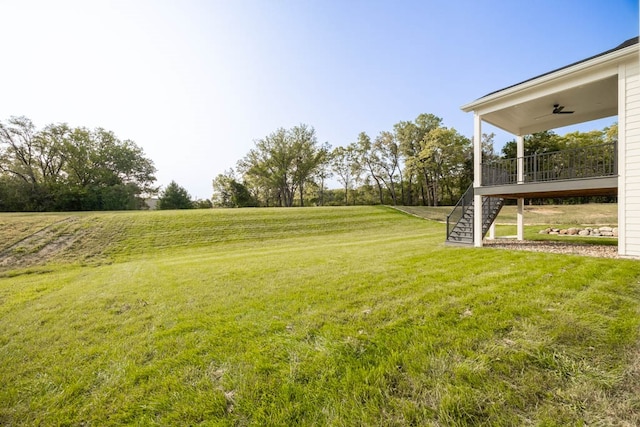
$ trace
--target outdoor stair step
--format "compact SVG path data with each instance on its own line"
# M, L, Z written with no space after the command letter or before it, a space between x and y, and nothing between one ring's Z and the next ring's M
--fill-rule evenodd
M473 223L474 209L473 186L470 186L457 204L452 212L447 218L447 225L448 235L445 241L450 242L472 244L473 240L474 228ZM484 237L495 220L501 209L505 201L500 198L483 197L482 210L482 232ZM449 220L459 206L462 210L460 217L451 229Z

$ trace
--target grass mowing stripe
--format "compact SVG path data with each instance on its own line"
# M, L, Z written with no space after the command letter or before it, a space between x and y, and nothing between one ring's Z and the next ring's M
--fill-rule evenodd
M308 210L307 229L285 232L274 224L271 238L264 229L256 233L264 240L237 239L235 226L259 217L270 223L303 222L306 210L254 210L207 213L123 214L93 218L109 236L122 218L127 222L127 237L111 242L112 265L56 267L49 273L0 279L0 377L7 386L0 389L0 423L19 425L41 424L322 425L510 425L531 424L554 425L635 422L632 396L624 384L640 322L638 311L638 262L443 246L443 226L380 208ZM155 228L168 227L162 250L153 250L152 239L143 234L152 221ZM207 231L202 221L224 221L229 225Z

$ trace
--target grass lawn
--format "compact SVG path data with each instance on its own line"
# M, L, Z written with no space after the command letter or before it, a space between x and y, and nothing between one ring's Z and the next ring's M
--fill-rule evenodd
M12 244L44 229L48 242L67 242L50 253L46 263L32 261L27 267L4 264L0 281L0 425L230 425L436 426L497 425L635 425L640 424L639 261L444 246L444 224L420 219L386 207L218 210L29 215L0 215L0 239L5 259L18 249ZM19 254L38 251L26 246Z
M586 225L617 225L617 204L592 203L584 205L524 205L524 220L526 225L534 226L547 225L565 225L569 226ZM403 206L398 208L419 217L444 222L452 210L452 206L440 206L436 207L424 206ZM504 205L496 220L497 224L515 224L517 217L517 205Z

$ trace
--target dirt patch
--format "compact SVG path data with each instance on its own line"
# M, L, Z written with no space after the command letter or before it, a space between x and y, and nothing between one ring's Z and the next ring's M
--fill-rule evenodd
M560 213L557 209L543 208L539 208L525 207L525 213L533 213L543 215L555 215Z
M48 226L28 236L17 242L0 252L0 270L6 270L16 268L23 268L46 263L72 245L77 239L81 237L80 226L78 218L69 217Z

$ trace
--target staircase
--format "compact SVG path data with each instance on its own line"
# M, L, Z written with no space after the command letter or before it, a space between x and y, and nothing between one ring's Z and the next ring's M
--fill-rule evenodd
M472 245L474 232L473 228L474 204L474 198L473 185L471 185L447 217L447 243L458 244ZM482 197L482 232L484 237L500 211L504 203L504 198L486 197Z

